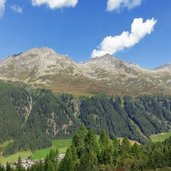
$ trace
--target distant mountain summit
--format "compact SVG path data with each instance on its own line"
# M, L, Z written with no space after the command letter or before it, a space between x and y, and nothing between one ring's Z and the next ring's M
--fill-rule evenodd
M171 72L171 64L166 64L164 65L163 65L154 69L155 70L159 70L162 71L160 70Z
M153 70L148 70L141 67L135 64L125 62L108 54L101 57L95 58L83 63L78 64L71 60L68 56L64 55L57 54L53 49L47 48L35 48L28 51L13 55L0 62L0 79L5 80L16 81L20 81L35 87L39 87L48 88L55 92L59 92L77 94L90 94L98 92L103 92L114 95L127 95L150 94L158 94L171 95L171 64L165 65L160 67Z

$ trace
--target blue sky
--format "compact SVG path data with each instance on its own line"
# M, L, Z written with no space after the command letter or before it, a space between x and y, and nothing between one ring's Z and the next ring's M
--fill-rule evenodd
M6 0L4 13L1 12L0 25L0 57L1 59L7 56L36 47L50 47L59 53L64 54L68 54L71 58L77 62L85 61L91 58L92 51L98 47L103 41L105 37L110 36L114 37L122 34L123 31L127 31L131 35L131 25L136 18L142 18L144 22L152 18L156 21L150 33L144 36L136 43L130 46L126 44L126 48L121 48L121 50L116 50L112 55L127 61L136 63L143 67L150 68L156 67L163 64L171 63L171 0L140 0L141 4L130 7L129 4L122 4L116 9L107 10L107 4L109 0L78 0L78 2L72 6L52 9L47 2L38 6L32 4L32 0ZM116 0L120 2L124 0Z

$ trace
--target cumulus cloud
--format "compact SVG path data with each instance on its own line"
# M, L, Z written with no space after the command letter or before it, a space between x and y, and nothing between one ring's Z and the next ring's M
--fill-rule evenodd
M23 13L23 10L20 6L16 5L12 5L10 8L15 12L20 14Z
M125 8L125 7L129 9L131 9L137 6L141 5L142 1L143 0L108 0L107 5L107 10L110 11L119 10L121 8Z
M152 33L152 32L157 21L153 18L145 21L144 22L142 18L135 18L131 26L131 30L130 32L126 31L122 32L120 35L114 36L109 36L105 37L103 41L101 43L98 48L93 50L92 55L93 58L102 56L108 53L109 54L114 54L119 51L132 47L136 44L143 38L147 35Z
M0 0L0 17L2 17L4 13L6 0Z
M77 5L78 1L79 0L32 0L32 4L35 6L39 6L44 4L48 6L48 7L52 9L66 7L75 7Z

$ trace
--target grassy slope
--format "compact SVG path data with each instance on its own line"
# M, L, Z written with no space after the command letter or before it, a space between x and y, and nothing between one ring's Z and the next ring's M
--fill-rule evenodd
M71 144L72 140L70 139L64 139L62 140L53 140L52 143L52 147L46 149L36 150L35 152L27 151L19 152L15 154L5 157L0 157L0 163L3 164L8 163L6 162L12 163L18 160L18 157L24 158L31 157L33 160L38 159L44 158L49 154L50 150L51 149L53 148L58 149L59 153L65 153L67 149Z
M52 143L52 147L50 148L39 150L37 150L33 153L32 158L33 160L38 159L45 158L47 154L48 155L50 151L50 149L55 148L53 149L58 149L59 153L62 154L60 153L65 153L67 149L71 144L72 140L70 139L66 139L62 140L53 140Z
M171 131L169 132L160 134L152 135L150 137L153 143L154 142L161 142L165 140L170 137L171 137Z
M30 151L22 151L24 152L19 152L9 156L0 158L0 163L3 164L8 163L6 162L12 163L18 160L19 157L24 158L30 157L32 154L32 152Z

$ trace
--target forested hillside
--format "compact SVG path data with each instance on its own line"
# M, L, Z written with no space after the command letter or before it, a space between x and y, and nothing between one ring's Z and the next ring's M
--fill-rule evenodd
M81 99L80 110L80 118L83 123L89 128L94 128L98 132L99 128L104 128L108 132L111 137L128 137L132 139L136 140L140 142L145 142L150 135L162 132L165 132L170 129L171 113L171 98L169 97L150 96L130 97L111 97L103 95L97 95L90 98L85 97Z
M33 89L23 84L4 82L0 82L0 143L12 140L5 149L1 149L2 154L9 154L24 149L24 150L29 149L33 150L46 147L51 146L51 140L55 138L72 136L75 129L80 123L84 123L87 128L93 128L98 134L102 127L111 138L118 137L127 137L130 139L143 143L150 141L149 136L153 134L169 131L171 127L171 97L155 96L124 97L118 97L108 96L104 94L99 94L88 97L75 97L71 95L59 94L53 94L50 90L40 89Z
M53 95L50 91L46 90L34 90L29 88L24 85L5 83L1 82L0 86L0 139L1 143L11 139L15 141L9 144L6 150L6 153L11 153L23 149L29 149L33 150L46 147L51 146L51 139L54 137L70 135L71 132L77 124L76 125L74 114L74 110L73 97L70 95Z

